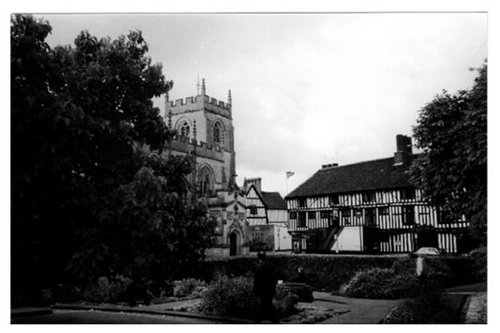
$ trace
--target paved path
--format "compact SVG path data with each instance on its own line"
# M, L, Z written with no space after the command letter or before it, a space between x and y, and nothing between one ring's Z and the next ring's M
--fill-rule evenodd
M320 323L323 324L376 324L381 322L392 309L403 302L403 300L385 300L363 299L351 298L333 295L323 292L315 292L313 293L315 300L312 304L346 312L334 316Z
M201 303L201 299L193 299L189 300L177 301L172 302L156 304L142 307L149 310L158 311L183 311L180 309L184 308L189 307L200 304Z
M479 283L465 285L447 289L447 292L453 294L459 294L470 295L470 301L467 309L465 312L464 324L487 324L487 282L481 282Z
M93 311L61 310L56 310L50 314L33 315L25 317L11 318L11 324L212 324L215 322L198 318L193 318L179 317L164 315L157 315L130 313Z
M471 297L468 309L465 315L465 324L487 324L487 296L486 292L478 292L471 296Z

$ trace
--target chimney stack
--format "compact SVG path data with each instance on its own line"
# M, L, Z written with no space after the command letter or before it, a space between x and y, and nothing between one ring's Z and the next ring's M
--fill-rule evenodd
M257 178L245 178L244 183L244 188L247 189L252 185L254 185L254 186L259 193L261 192L261 178L259 177Z
M399 134L396 136L396 140L397 150L394 155L394 164L395 166L402 165L408 165L410 158L412 154L412 142L411 137Z

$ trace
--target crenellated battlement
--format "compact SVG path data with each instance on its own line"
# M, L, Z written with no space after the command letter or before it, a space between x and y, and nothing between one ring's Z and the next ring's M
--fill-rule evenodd
M190 153L193 151L194 147L196 147L196 152L198 156L200 156L215 159L220 161L224 161L224 153L230 153L230 151L218 145L214 145L209 143L177 135L173 139L170 145L170 148L175 151Z
M184 106L199 107L209 104L215 107L217 107L231 112L231 104L229 104L212 97L199 95L200 96L194 96L178 99L171 101L167 102L167 107L172 108L176 108Z
M206 110L223 116L229 119L232 119L232 99L230 89L228 92L228 98L227 103L207 95L206 92L205 80L203 78L202 82L201 91L198 89L198 95L184 98L176 99L172 101L169 101L168 93L166 94L165 105L165 112L167 115L170 111L173 115L202 110Z

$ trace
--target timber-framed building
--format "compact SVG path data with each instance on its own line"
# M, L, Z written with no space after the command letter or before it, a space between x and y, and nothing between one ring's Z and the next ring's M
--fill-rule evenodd
M424 198L421 190L414 187L410 182L408 173L411 162L418 155L412 154L412 145L410 137L400 135L396 136L397 150L393 157L374 160L340 166L333 164L324 165L310 178L285 197L289 216L289 231L292 236L293 249L297 252L334 252L396 253L411 252L421 247L436 247L447 253L467 252L469 243L468 230L469 224L463 217L460 221L447 219L438 208L433 206Z

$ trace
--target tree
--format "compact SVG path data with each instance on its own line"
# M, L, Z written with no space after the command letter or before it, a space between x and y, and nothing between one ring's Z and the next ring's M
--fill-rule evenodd
M153 261L170 267L192 257L199 258L210 237L204 221L205 207L186 207L187 184L184 180L193 167L190 158L164 158L154 161L139 148L146 147L160 155L165 142L172 136L152 102L152 98L168 91L172 83L166 81L159 64L153 64L146 55L148 47L139 30L113 40L106 38L98 39L87 32L80 33L72 46L50 48L44 40L51 31L50 23L25 15L14 15L11 24L11 93L12 173L11 178L12 222L12 272L13 290L30 285L38 288L51 286L68 278L73 282L89 281L100 274L116 274L133 266L129 263L149 255L157 257ZM189 242L184 238L176 238L182 224L198 232L194 245L179 244L179 248L187 249L185 253L173 253L169 248L180 242ZM121 256L128 239L140 245L137 255ZM159 222L159 229L149 228ZM156 190L145 193L146 188Z
M477 70L479 74L471 90L464 90L452 95L445 91L436 97L420 111L416 126L413 131L418 146L424 152L415 160L410 171L412 180L436 206L440 208L442 217L451 221L458 219L463 215L470 221L473 233L480 241L485 241L487 209L487 64Z

